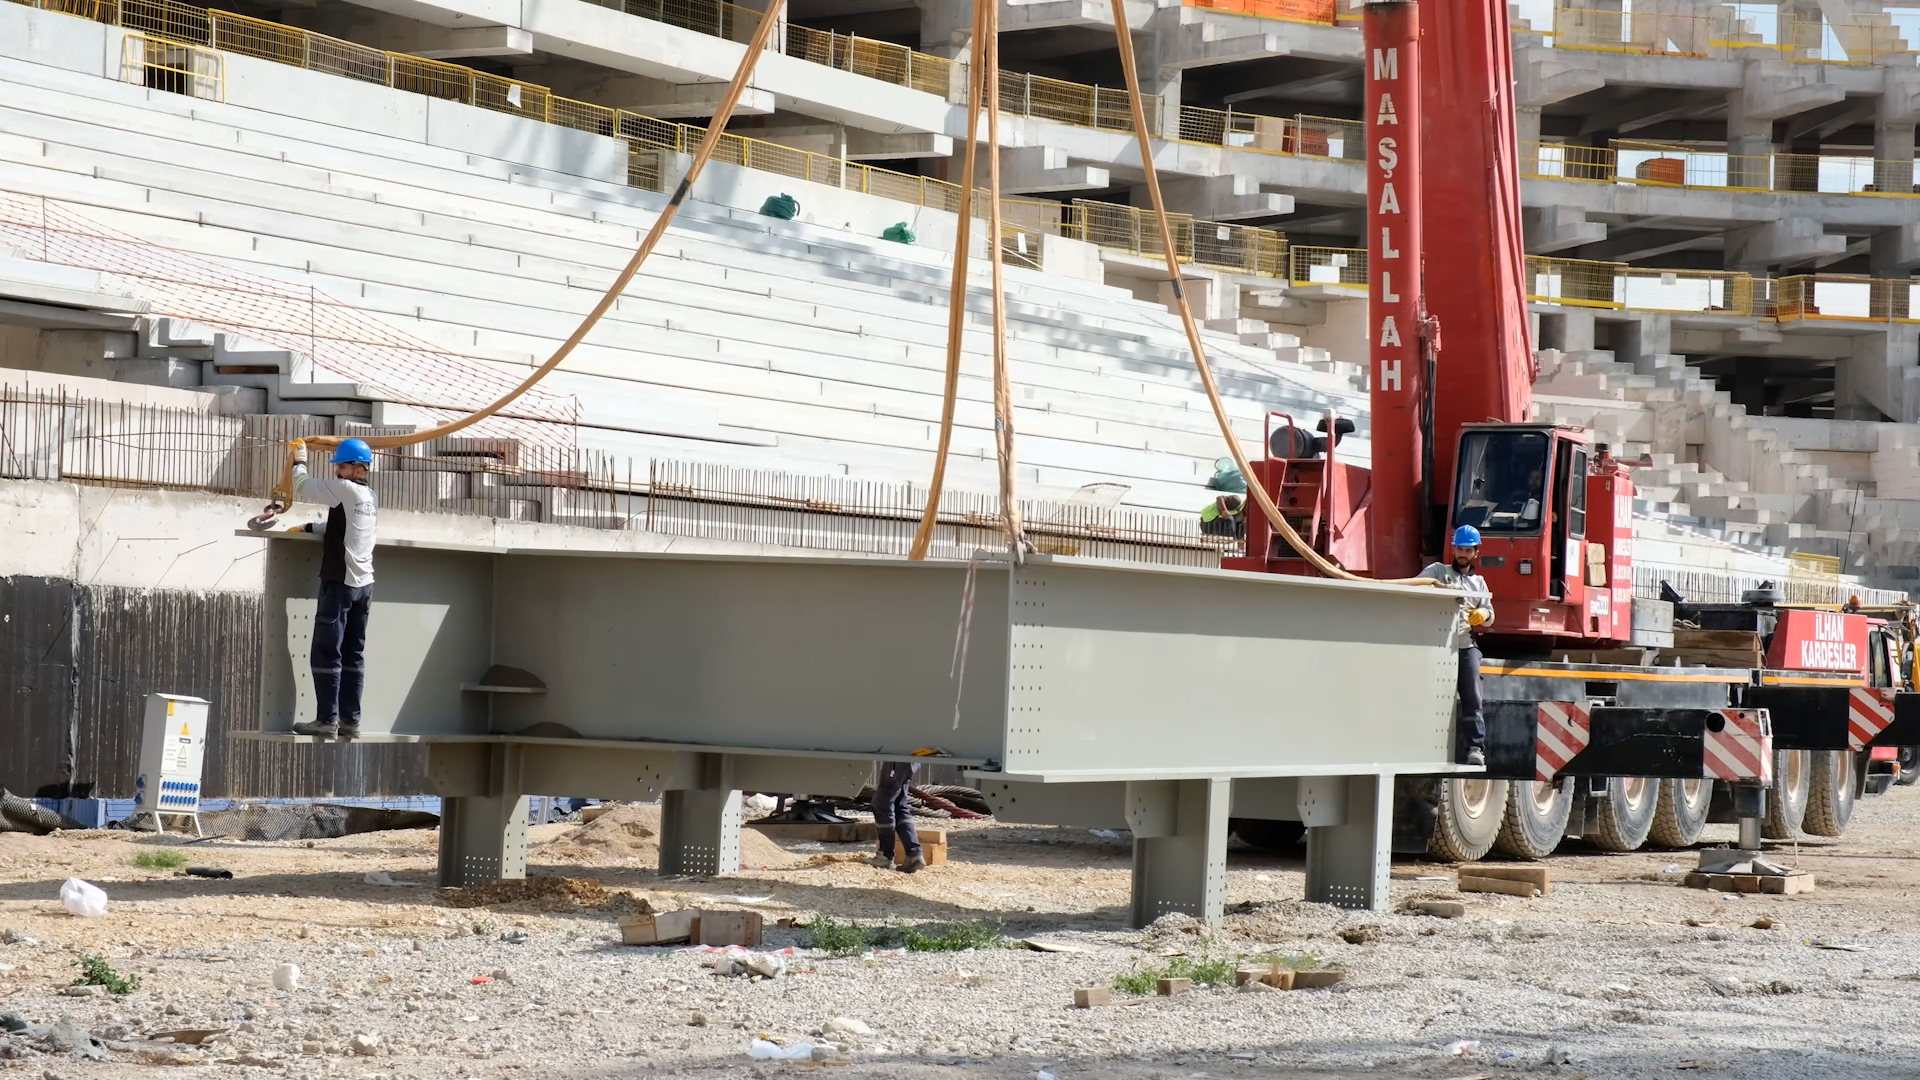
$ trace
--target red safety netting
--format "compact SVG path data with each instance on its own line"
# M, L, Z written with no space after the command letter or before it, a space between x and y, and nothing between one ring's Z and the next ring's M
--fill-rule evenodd
M232 267L208 258L157 245L103 226L57 202L35 196L0 191L0 246L46 262L110 274L116 287L151 305L152 313L203 325L311 359L314 382L356 382L379 398L415 408L430 425L465 416L493 402L517 385L524 375L448 351L402 331L315 288ZM573 447L581 410L577 398L546 393L535 387L502 411L462 434L515 439L534 446Z

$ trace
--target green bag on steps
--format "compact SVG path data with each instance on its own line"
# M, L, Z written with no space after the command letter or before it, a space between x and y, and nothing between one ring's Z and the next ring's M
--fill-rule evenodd
M902 221L888 227L882 234L882 238L886 240L906 244L912 244L916 242L917 236L908 226L906 222Z
M785 192L775 196L771 196L765 200L760 210L763 215L770 216L783 220L790 220L796 217L800 209L798 200Z

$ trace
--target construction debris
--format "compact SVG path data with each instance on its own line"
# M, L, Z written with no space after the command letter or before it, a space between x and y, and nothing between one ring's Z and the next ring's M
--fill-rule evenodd
M1458 889L1462 892L1496 893L1530 898L1541 895L1539 887L1530 882L1491 877L1473 876L1463 870L1458 881Z

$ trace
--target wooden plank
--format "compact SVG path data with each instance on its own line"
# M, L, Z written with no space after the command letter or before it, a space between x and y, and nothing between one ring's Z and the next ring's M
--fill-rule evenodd
M1462 869L1460 875L1531 883L1543 895L1550 895L1551 889L1549 867L1536 865L1500 865L1476 863Z
M1459 879L1458 889L1462 892L1498 893L1531 898L1538 894L1538 888L1530 882L1484 877L1476 877L1463 873Z
M625 917L618 921L624 945L651 945L682 942L687 942L700 933L701 913L699 909L688 908L675 911Z
M1791 895L1815 891L1814 875L1807 872L1797 872L1789 875L1711 874L1694 872L1686 875L1682 882L1688 887L1722 892L1759 893L1778 895Z
M1465 913L1465 904L1457 901L1429 900L1415 902L1414 908L1422 913L1433 917L1449 919L1462 917Z
M1673 631L1676 649L1747 650L1759 651L1762 647L1761 635L1755 631L1731 631L1694 629L1676 626Z
M1557 650L1550 654L1550 659L1555 662L1577 664L1588 664L1614 666L1643 666L1649 663L1655 650L1648 647L1633 647L1612 649Z
M1304 989L1329 987L1346 979L1346 971L1297 971L1292 973L1292 989Z
M932 844L922 841L922 854L927 866L946 865L948 853L948 846L944 843ZM903 845L896 844L894 859L896 865L904 861L905 857L905 849Z
M1733 649L1675 649L1661 649L1657 662L1661 666L1682 666L1748 669L1762 667L1762 655L1759 650Z
M1158 978L1156 985L1157 996L1168 997L1176 996L1190 992L1193 987L1193 979L1184 977Z
M1799 872L1782 877L1770 876L1762 878L1762 892L1770 894L1785 895L1815 892L1815 878L1811 872Z

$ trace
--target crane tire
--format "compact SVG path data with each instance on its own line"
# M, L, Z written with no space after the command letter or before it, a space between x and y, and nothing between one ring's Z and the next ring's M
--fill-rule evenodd
M1509 780L1454 777L1441 779L1436 819L1428 848L1428 856L1439 861L1470 862L1482 858L1491 850L1499 836L1508 800Z
M1571 811L1573 797L1571 780L1563 780L1554 784L1535 781L1509 781L1507 807L1493 848L1506 856L1524 859L1538 859L1552 853L1563 838Z
M1706 826L1713 795L1713 781L1709 779L1673 779L1662 780L1649 840L1656 847L1670 849L1685 849L1698 842Z
M1808 800L1802 825L1805 832L1813 836L1837 837L1843 834L1850 820L1856 800L1855 775L1855 754L1851 751L1816 751L1811 753L1811 766Z

